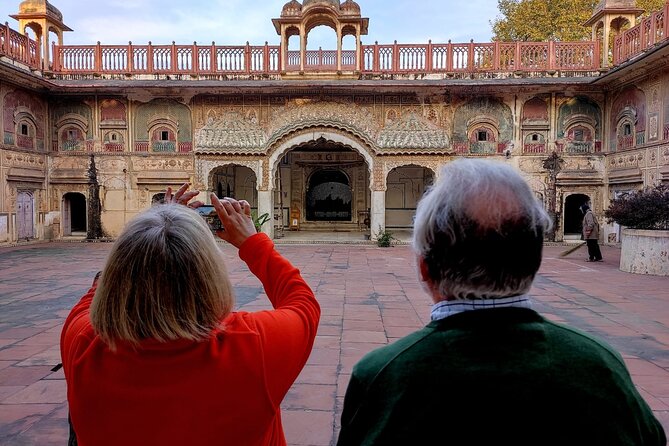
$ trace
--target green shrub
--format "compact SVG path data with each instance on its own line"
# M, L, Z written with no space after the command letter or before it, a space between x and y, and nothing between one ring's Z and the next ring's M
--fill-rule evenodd
M615 222L620 225L635 229L646 229L669 230L669 185L658 185L654 187L651 187L622 196L611 201L609 208L605 211L605 215L609 223Z
M258 215L257 211L253 210L251 214L252 218L253 221L257 232L260 232L262 227L266 222L270 220L270 217L268 213L265 213L259 216Z
M377 245L380 247L390 247L393 240L397 240L393 237L392 232L391 232L385 229L382 229L380 225L379 228L379 232L377 236Z

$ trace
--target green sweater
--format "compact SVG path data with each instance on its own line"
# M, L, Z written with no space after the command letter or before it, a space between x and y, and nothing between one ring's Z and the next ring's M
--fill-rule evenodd
M636 389L620 355L605 343L577 330L548 321L532 310L519 308L500 308L465 312L429 324L424 328L392 344L368 353L354 368L345 397L338 445L537 445L666 446L666 438L662 427Z

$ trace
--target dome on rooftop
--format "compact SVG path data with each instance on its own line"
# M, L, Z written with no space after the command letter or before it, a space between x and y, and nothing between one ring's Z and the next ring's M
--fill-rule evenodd
M63 19L62 13L55 7L46 0L25 0L19 4L19 14L44 14L61 22Z
M354 15L358 16L361 14L361 10L359 4L352 0L345 0L340 6L341 11L345 15Z
M331 6L338 10L339 10L340 6L339 0L304 0L303 3L303 7L306 8L307 6L316 5L322 5Z
M283 17L300 16L302 9L302 5L299 1L295 0L291 0L283 6L281 16Z

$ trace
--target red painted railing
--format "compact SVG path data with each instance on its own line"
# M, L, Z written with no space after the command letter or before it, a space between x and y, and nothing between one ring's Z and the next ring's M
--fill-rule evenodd
M524 153L545 153L546 151L546 144L544 143L528 143L524 145Z
M599 47L593 42L524 42L506 43L502 42L484 43L476 43L472 42L468 43L426 44L428 45L413 44L371 45L363 46L363 73L423 73L492 72L508 72L521 71L526 72L549 71L594 71L598 69Z
M150 43L146 45L98 45L78 46L53 46L54 59L53 72L65 74L126 74L131 75L154 74L188 74L195 75L218 74L265 74L278 73L280 52L278 46L252 46L248 44L244 46L188 45L154 45Z
M669 39L669 2L667 2L662 10L653 13L644 19L634 27L625 31L616 37L614 41L613 60L613 65L619 65L639 55L648 49L659 43Z
M593 42L559 42L475 43L471 42L463 44L416 44L368 45L362 47L362 74L456 73L461 72L529 72L572 71L592 72L597 70L599 61L598 46ZM255 46L141 45L103 46L99 45L54 47L54 72L64 74L126 74L131 75L154 74L278 74L280 70L280 46ZM337 69L337 51L321 49L304 53L304 71L325 71ZM356 51L343 51L341 69L349 71L356 70ZM288 51L286 68L289 72L299 70L302 64L298 51Z
M451 43L443 44L378 44L362 46L360 55L353 51L342 51L339 64L336 51L326 50L306 51L304 55L294 51L288 51L284 70L330 71L339 67L352 72L359 64L363 75L457 74L462 73L532 73L575 72L590 73L599 70L600 46L595 42L531 42ZM53 46L53 62L50 68L57 75L189 75L196 77L211 75L280 75L282 51L279 45L252 46L248 44L240 46L194 45L132 45L98 45ZM614 64L619 65L669 37L669 2L663 10L653 13L636 26L616 37L614 47ZM0 25L0 55L23 63L34 69L39 69L41 63L38 43L5 26Z
M37 42L11 29L7 23L0 25L0 56L5 56L11 59L24 64L35 70L39 69L41 64L40 54L38 47Z

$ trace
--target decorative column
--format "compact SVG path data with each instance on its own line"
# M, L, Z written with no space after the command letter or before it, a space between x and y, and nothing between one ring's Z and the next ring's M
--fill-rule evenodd
M258 216L262 215L266 213L270 216L270 220L262 226L261 231L268 235L271 239L274 236L273 225L274 220L273 219L274 212L273 199L273 195L274 195L272 190L258 190L258 210L257 212Z
M371 239L376 240L380 232L385 231L385 221L386 211L385 207L386 195L386 190L372 190L371 193L370 229Z
M343 41L342 43L343 38L341 26L341 24L339 24L336 31L337 33L337 64L336 62L338 72L341 72L342 68L342 47Z

